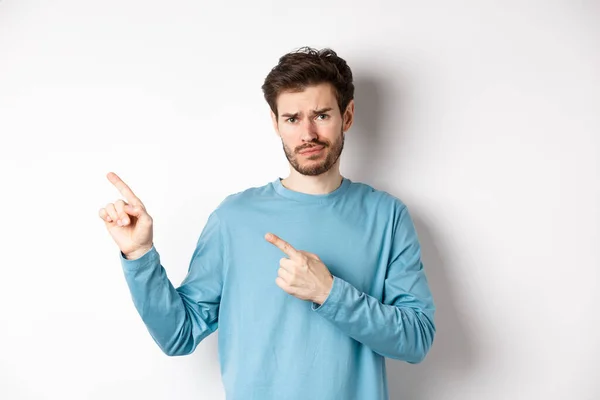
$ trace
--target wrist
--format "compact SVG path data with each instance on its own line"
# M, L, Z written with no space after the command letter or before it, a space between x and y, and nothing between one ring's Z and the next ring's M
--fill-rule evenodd
M123 253L126 259L129 260L135 260L140 258L144 255L149 252L152 247L153 246L148 246L150 247L144 247L133 251L127 254Z
M332 275L330 275L325 285L325 289L311 301L315 303L320 305L323 304L328 297L332 289L333 285L333 279L334 279Z

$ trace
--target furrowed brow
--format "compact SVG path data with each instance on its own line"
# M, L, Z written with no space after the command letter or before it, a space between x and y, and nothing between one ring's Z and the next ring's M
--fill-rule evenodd
M311 111L311 116L313 116L323 114L328 112L332 110L332 107L328 107L320 109ZM301 114L298 112L294 113L285 113L281 114L282 119L283 118L297 118Z
M314 110L312 111L312 115L317 115L326 113L332 110L332 108L331 107L327 107L322 109Z

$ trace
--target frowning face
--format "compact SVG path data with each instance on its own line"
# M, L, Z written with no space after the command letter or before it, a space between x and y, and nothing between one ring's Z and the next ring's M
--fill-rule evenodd
M292 167L302 175L316 176L324 173L331 169L338 161L344 146L345 133L351 125L354 108L353 100L348 106L343 116L341 115L333 87L327 83L309 86L302 91L287 91L280 94L277 99L278 116L271 112L275 129L281 138L285 154Z

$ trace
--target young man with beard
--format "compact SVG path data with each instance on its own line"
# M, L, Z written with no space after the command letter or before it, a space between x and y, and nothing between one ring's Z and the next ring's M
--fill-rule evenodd
M339 166L346 131L351 127L354 115L354 87L350 68L333 50L304 48L283 56L265 79L263 91L271 110L272 121L290 165L290 176L228 196L210 215L197 242L185 280L175 289L168 279L152 239L152 220L143 204L119 177L109 172L108 178L128 201L119 200L100 210L100 215L120 249L122 267L136 307L154 340L168 356L192 354L199 342L219 328L218 344L223 384L228 400L388 399L385 357L416 363L422 361L430 349L435 335L434 314L435 308L421 260L420 247L414 226L405 204L392 195L341 176Z

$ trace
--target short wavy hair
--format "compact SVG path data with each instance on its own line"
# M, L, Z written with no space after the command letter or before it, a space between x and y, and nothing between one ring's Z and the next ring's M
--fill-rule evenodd
M354 88L352 72L345 60L340 57L330 47L319 50L309 47L302 47L294 51L283 55L276 66L272 69L265 79L262 89L265 99L273 113L278 116L277 106L276 102L279 94L285 91L303 91L306 87L323 83L329 83L333 86L341 114L345 111L347 106L354 97Z

